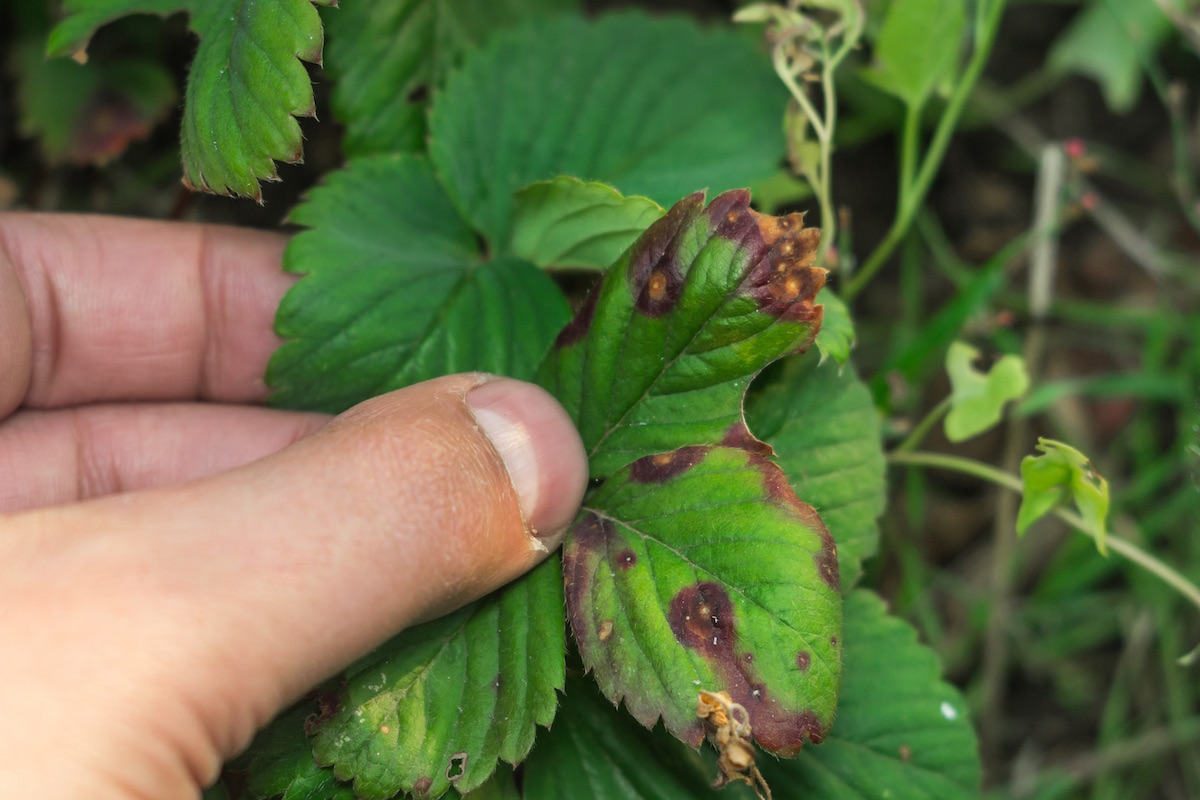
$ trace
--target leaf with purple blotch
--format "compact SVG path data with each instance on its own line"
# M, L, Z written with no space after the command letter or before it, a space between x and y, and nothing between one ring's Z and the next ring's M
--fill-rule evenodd
M774 218L751 210L749 192L735 189L717 196L706 208L702 192L685 197L645 231L608 272L561 333L539 372L539 381L558 398L576 421L588 453L593 477L605 477L638 458L688 445L728 444L766 453L769 449L749 434L741 416L746 385L763 367L787 353L804 350L815 340L823 309L814 299L824 283L825 271L813 265L820 231L804 227L800 213Z
M754 739L765 750L784 756L795 755L805 741L820 742L832 724L840 678L841 601L835 544L816 512L795 496L780 468L759 454L733 447L693 446L641 458L614 474L590 495L564 543L563 567L569 619L582 658L606 696L615 702L623 699L630 714L649 728L661 717L668 732L696 747L706 732L696 712L698 691L726 691L748 711Z

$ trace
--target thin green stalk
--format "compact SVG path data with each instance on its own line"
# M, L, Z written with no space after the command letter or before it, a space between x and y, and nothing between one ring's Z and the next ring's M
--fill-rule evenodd
M902 188L903 198L888 233L866 260L861 269L844 285L842 293L848 303L857 295L882 267L906 233L917 210L923 201L941 164L942 159L966 102L988 59L1007 0L996 0L988 7L986 16L978 27L974 51L961 79L956 85L931 139L920 168L911 184Z
M933 427L948 413L952 406L952 398L947 396L924 416L912 430L908 436L897 446L893 452L898 453L906 453L915 451L924 438Z
M1023 495L1023 487L1019 478L982 462L957 456L925 452L905 453L893 452L888 455L889 462L896 464L944 469L976 477ZM1179 593L1200 610L1200 587L1169 566L1125 539L1110 535L1105 539L1109 549L1154 575ZM1094 539L1096 535L1079 515L1067 509L1059 508L1052 513L1083 534Z

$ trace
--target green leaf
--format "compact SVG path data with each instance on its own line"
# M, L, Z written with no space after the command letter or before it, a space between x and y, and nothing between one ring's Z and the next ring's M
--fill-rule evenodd
M268 382L275 387L274 403L291 408L338 412L368 397L441 375L478 369L528 379L570 313L564 296L550 278L532 264L514 258L485 262L471 228L459 217L423 157L406 155L363 158L328 176L291 215L293 221L311 228L291 239L284 257L285 270L307 275L283 298L275 328L288 341L274 354L267 371Z
M768 64L745 40L727 29L704 30L684 18L654 18L638 13L621 13L590 22L572 16L536 21L493 37L483 49L471 52L434 101L430 119L430 154L454 201L494 247L503 247L512 215L513 192L526 185L563 174L610 183L625 195L644 195L664 205L701 186L720 191L774 175L784 152L779 116L787 95Z
M1018 514L1017 525L1018 534L1024 534L1031 524L1068 500L1072 500L1093 537L1100 553L1105 554L1106 521L1110 500L1110 494L1107 480L1097 472L1088 457L1078 450L1055 440L1039 438L1037 448L1043 455L1025 457L1021 463L1023 498Z
M976 737L967 716L967 704L959 692L939 678L940 667L936 655L918 643L915 631L906 623L887 614L883 602L873 593L857 589L845 599L845 645L842 690L836 723L823 745L807 749L791 761L760 760L760 767L779 797L784 786L789 797L835 800L881 800L888 797L909 800L973 800L980 796L981 768Z
M23 135L36 138L49 161L79 164L101 164L119 155L133 141L147 137L154 126L167 115L175 102L176 92L173 80L163 67L153 60L133 57L84 65L64 59L46 60L40 43L28 42L19 45L14 52L12 61L17 79L17 98L20 111L20 130Z
M275 160L296 162L302 159L302 135L295 117L314 115L312 88L306 70L297 59L320 63L323 38L320 20L312 3L327 4L334 0L110 0L64 0L66 18L51 32L48 47L50 56L83 51L96 28L119 17L135 13L170 14L182 10L190 13L190 28L200 39L188 78L181 136L185 181L193 187L217 193L261 197L259 181L277 179Z
M647 230L606 275L561 334L538 376L570 413L581 433L594 477L604 477L637 458L687 445L724 443L761 448L742 422L742 398L750 379L767 364L786 353L806 348L814 338L823 312L813 301L824 280L824 270L812 267L819 231L803 228L799 213L780 218L762 216L750 209L748 192L740 190L718 195L706 209L702 192L683 199Z
M1029 379L1023 358L1012 354L1003 356L984 374L975 365L981 354L977 349L959 340L951 344L946 356L946 368L951 384L951 407L945 421L945 433L950 442L961 442L987 430L1000 422L1005 404L1023 396L1029 388Z
M668 732L695 748L706 732L696 712L698 691L726 691L748 710L755 741L768 752L793 756L805 741L819 742L829 730L837 700L840 666L841 609L835 544L814 509L797 499L779 468L760 455L739 448L694 446L639 459L604 482L588 499L564 541L563 566L569 618L582 658L605 695L614 702L623 699L631 715L649 728L661 717Z
M333 765L337 778L354 781L354 790L361 800L384 800L402 791L436 798L453 786L465 793L483 784L496 768L498 759L517 764L529 752L537 725L548 726L554 717L558 690L563 687L565 650L561 572L556 559L549 559L519 581L444 618L408 630L358 663L349 674L339 711L316 731L315 753L319 762Z
M319 716L305 703L280 716L256 737L243 766L247 774L247 789L255 798L268 798L279 797L283 800L357 800L349 785L336 780L332 770L318 765L313 757L310 743L304 731Z
M842 586L854 586L862 572L862 562L877 551L879 539L877 520L886 505L886 465L882 446L881 423L869 391L853 370L830 362L818 364L808 357L788 359L779 375L763 388L754 390L748 398L746 413L749 427L773 448L780 465L797 494L819 511L837 545Z
M953 73L957 66L965 27L965 4L958 0L892 0L875 45L873 66L864 73L868 79L909 106L916 107L923 105L937 84Z
M562 176L552 180L535 183L518 191L514 200L512 232L510 243L510 254L544 267L604 269L617 260L648 226L664 214L663 207L644 197L625 197L608 185L596 182L584 182L572 177Z
M710 784L717 771L715 764L706 764L699 755L668 736L659 727L650 732L602 698L592 682L569 676L565 695L558 718L549 732L540 737L524 768L524 800L565 800L569 798L587 798L591 800L728 800L741 795L713 790Z
M464 800L521 800L521 795L516 786L513 770L502 764L493 775L480 786L463 795Z
M427 98L443 85L446 76L467 51L482 44L489 36L525 18L578 8L578 0L376 0L347 3L325 17L328 37L326 70L333 79L332 109L345 128L343 151L349 156L424 150L425 143Z
M848 306L833 290L827 286L822 289L817 298L824 308L823 320L815 341L822 361L832 357L839 366L845 364L855 343L855 330Z
M1140 2L1136 0L1102 0L1090 4L1076 16L1069 28L1054 44L1047 59L1047 65L1055 72L1072 72L1090 77L1098 83L1111 110L1118 114L1130 111L1140 94L1143 59L1154 52L1172 30L1171 22L1155 2Z

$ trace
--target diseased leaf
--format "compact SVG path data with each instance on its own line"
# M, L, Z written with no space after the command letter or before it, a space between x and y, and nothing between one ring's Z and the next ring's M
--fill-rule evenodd
M724 29L703 30L684 18L653 18L637 12L607 15L592 23L573 16L534 21L493 37L483 49L470 53L434 100L430 117L430 156L456 204L494 247L503 244L512 215L513 193L523 186L563 174L610 183L625 195L643 195L665 205L702 186L721 191L774 175L784 151L778 116L787 96L768 63L744 38Z
M188 78L181 138L185 181L192 187L216 193L261 197L259 181L278 177L274 161L298 162L302 157L302 135L295 117L314 115L312 87L306 71L297 59L320 63L322 47L322 27L313 3L328 4L334 0L276 0L253 2L238 0L64 0L66 18L49 34L48 54L58 56L84 51L96 28L119 17L136 13L168 14L187 10L191 29L200 39Z
M337 714L317 728L314 751L320 763L333 764L335 776L353 781L356 795L363 800L384 800L402 792L437 798L452 786L466 793L483 784L496 768L498 759L517 764L529 752L537 725L548 726L554 717L558 690L563 687L565 651L561 573L556 559L548 559L521 580L446 617L406 631L359 662L347 675L347 684Z
M669 736L660 727L649 732L598 694L594 682L568 676L566 691L558 717L550 731L542 735L524 767L524 800L566 800L570 798L597 800L732 800L745 796L736 790L718 792L709 785L717 770L713 759L704 759Z
M908 800L974 800L980 793L981 767L975 734L967 715L967 703L958 691L940 679L937 655L918 643L915 631L906 622L888 615L881 599L864 589L848 593L845 602L844 662L841 697L834 729L819 747L808 748L795 759L782 761L760 759L760 767L773 787L786 787L788 797L834 800L881 800L886 797Z
M922 106L939 82L949 75L956 67L966 23L965 4L958 0L892 0L877 39L872 67L864 72L865 77L909 106Z
M649 728L661 717L668 732L694 747L701 743L705 729L696 712L698 690L726 691L748 710L754 739L764 750L784 756L795 755L805 741L818 742L827 734L836 707L840 669L841 604L835 544L814 509L797 499L781 470L762 456L739 448L694 446L641 458L608 479L586 499L580 516L565 537L563 563L569 618L582 658L605 695L614 702L622 699L633 717Z
M974 365L981 355L976 348L960 341L951 344L946 355L946 368L951 384L951 408L945 420L945 433L950 442L960 442L979 434L1000 422L1005 404L1023 396L1029 387L1029 377L1022 358L1015 355L1005 355L995 362L985 374Z
M153 60L134 57L84 65L65 59L46 60L41 43L28 42L18 46L13 54L14 72L18 78L17 87L21 134L37 139L49 162L67 162L78 165L102 164L122 153L131 142L148 136L154 126L166 116L175 102L176 92L173 80L163 67Z
M822 289L817 298L824 308L823 320L815 341L822 361L832 357L840 367L845 364L855 343L855 330L847 304L827 286Z
M1110 499L1108 483L1096 470L1085 454L1064 443L1040 437L1036 448L1044 454L1040 456L1026 456L1021 463L1023 498L1018 512L1017 527L1018 534L1024 534L1030 525L1070 499L1076 507L1094 538L1099 552L1105 554L1106 521Z
M278 797L282 800L357 800L349 785L336 780L331 769L319 766L313 757L311 745L304 732L318 714L307 702L280 716L256 736L243 766L247 776L247 790L253 797L262 799Z
M349 157L424 150L428 100L466 51L481 44L492 34L525 18L578 8L578 0L373 0L346 3L325 16L328 38L326 70L335 81L331 99L334 113L345 126L344 151Z
M742 419L742 398L750 379L767 364L786 353L806 348L814 339L823 311L813 300L823 284L825 271L813 266L819 230L802 228L802 216L766 217L750 209L748 192L737 190L720 195L705 209L703 192L682 199L647 230L609 272L559 336L538 377L572 415L582 435L593 477L604 477L637 458L687 445L722 443L763 448L749 433Z
M284 257L285 270L307 275L286 295L279 308L275 329L287 341L274 355L266 372L277 405L336 413L374 395L442 375L478 369L528 380L570 312L562 293L548 276L529 262L508 258L485 263L472 230L456 213L423 156L402 155L359 159L331 175L292 214L292 220L310 228L291 239Z
M774 449L778 462L798 496L817 509L837 544L842 585L847 588L854 585L862 574L862 562L877 551L879 538L877 520L886 505L886 465L882 447L881 424L869 391L851 367L842 368L831 362L817 364L809 356L790 359L768 385L751 393L747 400L746 416L751 429Z
M645 197L625 197L608 185L596 182L584 182L568 176L561 176L552 180L535 183L518 191L514 200L512 231L509 248L511 254L542 267L604 269L610 266L652 223L663 215L665 209Z

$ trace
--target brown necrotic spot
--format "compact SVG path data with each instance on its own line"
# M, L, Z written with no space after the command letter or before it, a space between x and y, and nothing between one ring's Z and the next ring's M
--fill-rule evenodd
M637 562L637 556L632 550L626 549L618 553L615 558L616 564L621 570L627 570L633 567Z
M755 258L740 290L755 299L762 311L785 320L811 324L815 329L822 316L822 308L815 303L815 297L824 284L825 270L814 266L820 234L816 228L803 228L803 216L799 214L777 217L762 215L750 210L760 237L764 244L764 253Z
M431 777L423 776L416 781L413 786L413 793L417 795L424 795L428 793L432 785Z
M601 287L597 286L590 291L570 322L559 333L555 341L555 347L559 349L565 348L585 338L589 330L593 320Z
M807 651L800 651L797 655L796 660L797 666L801 672L807 672L811 664L811 654Z
M607 641L611 636L613 629L613 624L612 620L603 620L598 629L598 639L602 642Z
M795 755L806 741L820 742L826 732L815 714L809 710L796 711L786 708L772 696L767 685L757 677L752 653L738 654L734 612L731 600L726 590L714 582L704 581L682 588L672 599L668 613L668 620L673 633L682 645L702 655L712 666L732 698L750 711L754 738L760 745L774 753L787 757Z
M696 193L683 199L646 230L633 247L627 274L636 310L644 315L655 317L665 314L675 306L682 292L684 276L679 257L680 237L692 224L700 213L704 199L703 193Z
M674 451L646 456L633 462L630 467L630 480L640 483L663 483L685 472L703 460L709 450L707 446L687 446Z
M608 548L611 540L615 537L614 524L612 520L589 511L572 526L564 545L562 565L569 620L576 637L580 651L586 658L590 644L591 626L587 612L587 596L596 561Z
M570 532L573 542L581 548L589 550L595 550L605 547L614 535L613 522L610 518L601 516L590 511L575 523Z
M719 585L713 582L704 581L683 588L672 599L669 611L669 624L678 641L685 646L715 660L732 661L735 641L733 610L728 593Z
M724 446L739 448L763 456L772 456L776 453L771 446L755 437L748 429L744 421L739 420L728 428L720 444Z

